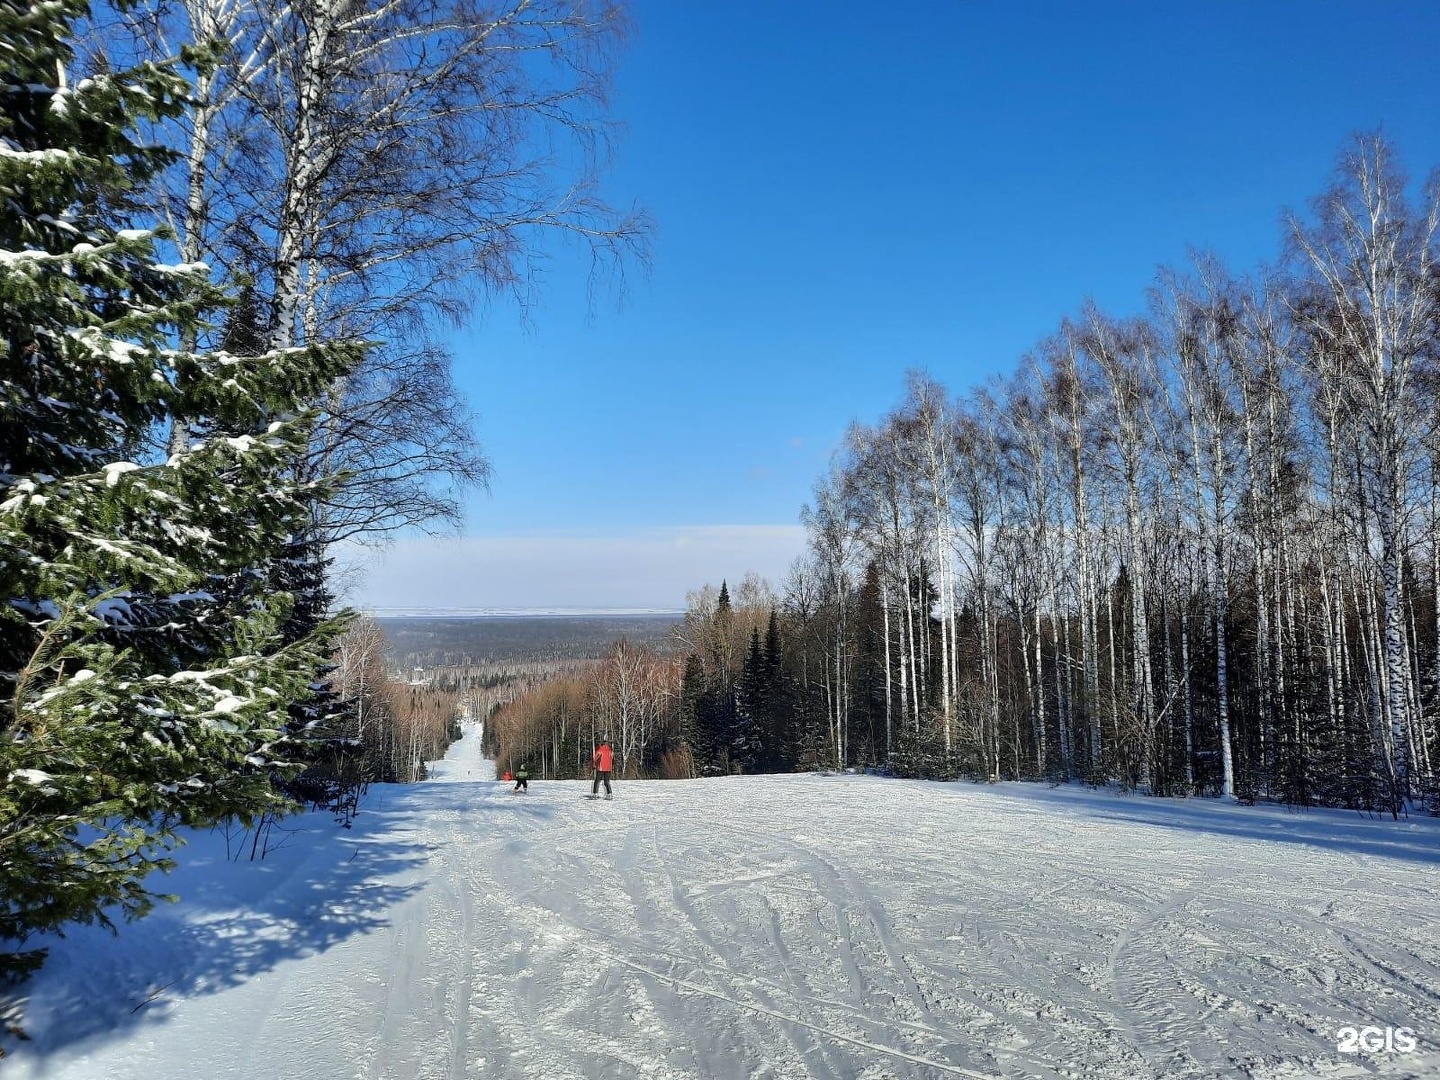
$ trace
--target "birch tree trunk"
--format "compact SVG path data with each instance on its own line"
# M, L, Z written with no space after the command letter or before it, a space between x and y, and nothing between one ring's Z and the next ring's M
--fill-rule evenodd
M1317 203L1317 222L1310 228L1293 221L1291 233L1302 264L1314 280L1313 303L1295 310L1302 326L1316 343L1315 354L1343 377L1358 424L1360 480L1375 523L1382 602L1378 631L1382 635L1392 814L1397 815L1410 793L1409 748L1410 715L1405 643L1402 567L1407 543L1408 494L1418 446L1416 382L1433 350L1433 338L1440 315L1440 289L1434 273L1436 232L1440 224L1440 188L1431 183L1418 212L1410 207L1392 149L1377 135L1362 136L1338 168L1335 186Z

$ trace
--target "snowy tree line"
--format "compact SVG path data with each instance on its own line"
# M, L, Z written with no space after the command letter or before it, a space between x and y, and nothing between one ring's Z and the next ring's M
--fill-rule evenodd
M1370 135L1357 139L1308 219L1291 217L1281 264L1242 278L1202 255L1187 270L1160 272L1140 315L1116 317L1088 304L1020 360L1013 375L957 397L925 373L911 373L903 402L875 425L854 424L804 514L810 548L777 595L761 580L697 591L678 637L681 657L640 760L651 765L680 745L694 773L863 766L924 776L1105 782L1159 794L1205 793L1400 812L1416 797L1440 810L1440 365L1440 275L1436 247L1440 194L1432 181L1413 199L1390 146ZM559 711L580 717L584 732L615 731L577 687L562 707L523 702L530 747L552 736Z
M592 753L602 738L615 749L617 777L674 779L731 772L779 771L830 764L819 716L826 694L821 668L797 642L812 633L798 612L757 575L748 574L732 595L727 582L694 591L668 650L619 640L604 658L522 690L493 709L486 727L487 746L502 771L524 764L539 778L571 778L588 775Z
M927 375L911 374L903 403L876 425L855 424L805 514L812 554L790 585L791 608L823 626L829 752L834 763L881 762L929 774L1115 782L1160 793L1212 792L1399 812L1416 795L1436 801L1435 765L1440 746L1440 399L1440 277L1436 246L1440 193L1432 181L1413 202L1390 145L1370 135L1356 140L1309 219L1291 217L1281 264L1242 278L1202 255L1187 270L1160 273L1139 316L1114 317L1089 304L1020 360L1014 375L956 398Z

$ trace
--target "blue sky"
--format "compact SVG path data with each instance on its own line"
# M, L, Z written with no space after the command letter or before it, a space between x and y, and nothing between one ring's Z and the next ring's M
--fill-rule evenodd
M548 252L540 295L527 320L498 300L454 337L458 381L475 409L496 476L490 493L471 498L463 538L404 538L374 564L352 599L368 607L681 607L685 590L753 569L777 580L804 544L796 516L851 420L874 421L898 401L906 367L925 367L956 392L1003 372L1088 296L1117 314L1137 309L1158 265L1183 261L1190 246L1212 248L1239 270L1277 257L1284 208L1302 209L1324 186L1349 134L1382 125L1417 177L1440 164L1440 5L1432 3L918 3L899 8L857 3L702 3L697 0L633 0L636 33L620 64L613 113L629 128L605 185L613 202L645 204L657 222L650 273L632 272L627 302L587 301L588 255L562 245Z

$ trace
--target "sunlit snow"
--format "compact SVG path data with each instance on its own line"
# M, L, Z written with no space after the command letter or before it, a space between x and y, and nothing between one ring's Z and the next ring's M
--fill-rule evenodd
M1301 812L1020 785L979 786L822 775L617 783L615 802L587 800L588 784L533 779L527 796L495 781L472 730L425 784L377 787L351 832L316 814L288 823L280 848L253 865L240 837L199 836L171 880L156 883L184 899L112 937L88 927L71 931L33 985L25 1042L4 1063L14 1080L329 1080L333 1078L943 1078L1273 1078L1440 1075L1439 827L1432 819L1396 823L1331 811ZM1351 1025L1415 1028L1421 1044L1413 1053L1342 1054L1338 1034Z

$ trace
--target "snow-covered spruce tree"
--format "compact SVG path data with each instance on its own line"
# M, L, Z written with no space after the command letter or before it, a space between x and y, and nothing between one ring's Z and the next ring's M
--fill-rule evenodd
M300 803L331 809L347 828L357 810L360 790L367 778L355 736L354 711L356 703L343 700L330 679L336 665L327 663L316 675L306 696L291 702L289 731L306 736L305 770L282 783L282 790ZM313 524L318 508L312 501L306 526L290 536L280 552L263 567L247 567L247 573L263 577L265 590L290 596L291 606L278 628L282 645L305 640L326 623L335 599L326 582L331 562ZM268 334L254 284L246 279L227 312L220 347L234 357L256 357L265 353ZM171 445L185 445L175 437L179 428L172 428ZM200 437L215 432L204 430L192 433Z
M0 392L0 951L0 974L32 969L42 953L22 950L35 933L143 914L155 899L142 884L177 841L177 827L264 813L280 801L272 779L287 771L286 717L291 703L304 697L322 662L331 627L281 648L277 631L292 605L246 571L272 558L303 522L312 490L293 481L291 467L306 443L307 403L357 361L360 346L310 347L251 357L177 349L221 297L203 266L165 265L155 258L154 233L130 226L129 198L168 158L136 140L135 124L173 120L186 108L187 84L175 63L154 63L69 84L71 28L88 13L84 0L0 4ZM189 439L167 458L154 447L169 425L209 436Z

